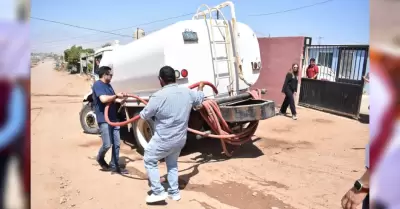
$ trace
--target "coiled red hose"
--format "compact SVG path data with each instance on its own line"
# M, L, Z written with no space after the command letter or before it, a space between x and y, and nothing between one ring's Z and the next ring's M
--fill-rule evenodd
M220 139L222 147L224 154L228 156L232 156L232 152L229 152L226 144L237 145L239 146L251 140L251 138L254 134L256 130L258 125L258 121L252 122L242 131L239 133L234 133L229 126L227 122L223 119L222 114L217 103L213 100L205 100L202 104L202 109L200 109L200 113L205 121L210 127L214 134L211 134L189 128L188 127L188 131L195 134L210 138ZM108 114L110 103L108 103L105 108L105 119L108 124L112 126L124 126L134 122L141 117L138 115L129 119L125 121L119 122L111 122L109 119ZM196 88L202 83L212 88L215 93L218 94L218 90L211 82L202 81L189 86L190 90ZM255 99L259 99L261 94L260 90L254 90L249 92ZM126 96L134 98L147 105L147 101L133 94L129 94Z

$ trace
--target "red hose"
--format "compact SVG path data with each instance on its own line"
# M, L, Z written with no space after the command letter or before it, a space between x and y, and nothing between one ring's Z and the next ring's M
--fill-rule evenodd
M214 134L210 134L189 128L188 129L189 132L206 137L220 139L224 154L228 156L232 156L232 152L229 152L227 149L226 143L239 146L251 140L251 138L254 134L256 130L258 125L258 121L252 122L242 132L238 133L233 133L233 132L225 120L223 119L222 114L217 103L213 100L205 100L202 104L202 108L200 112L203 118L210 127ZM139 115L122 122L111 122L109 119L108 114L110 103L108 103L105 108L105 119L108 124L112 126L124 126L129 124L139 119L140 117ZM211 87L216 94L218 94L218 90L213 84L209 82L198 82L188 87L191 89L198 87L202 83L206 85ZM259 99L261 94L259 90L255 91L248 92L256 99ZM147 104L147 101L137 96L138 95L128 94L127 97L132 97L140 101L145 104Z

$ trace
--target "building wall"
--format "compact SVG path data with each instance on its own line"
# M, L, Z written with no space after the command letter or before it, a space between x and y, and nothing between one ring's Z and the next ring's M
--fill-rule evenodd
M290 70L292 63L298 63L301 71L303 51L304 45L304 37L274 37L272 38L258 38L260 48L262 68L258 79L252 88L263 88L267 90L267 94L263 95L263 99L273 100L276 104L276 106L280 106L284 100L284 96L281 92L282 87L286 73ZM300 90L300 77L298 90ZM301 75L302 71L298 73ZM295 99L298 101L298 98Z

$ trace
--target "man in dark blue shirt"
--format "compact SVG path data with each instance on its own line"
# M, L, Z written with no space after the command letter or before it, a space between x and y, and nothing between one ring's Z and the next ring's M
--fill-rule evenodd
M100 79L93 84L92 91L93 98L95 111L97 122L99 126L103 143L100 149L97 157L97 161L103 170L110 170L114 172L125 174L127 173L127 171L119 167L120 134L120 127L114 127L109 125L105 120L104 113L105 107L107 103L111 103L108 114L109 118L112 122L117 122L117 111L115 102L115 99L125 97L125 94L121 93L115 94L115 93L110 83L113 75L110 67L104 66L99 68L99 77ZM110 164L108 165L104 159L106 153L112 146L112 151Z

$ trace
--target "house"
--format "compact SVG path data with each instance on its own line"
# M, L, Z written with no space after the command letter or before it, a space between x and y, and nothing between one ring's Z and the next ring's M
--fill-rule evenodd
M363 69L368 68L369 64L368 57L368 52L365 48L366 46L354 46L350 45L346 46L330 45L317 45L308 47L305 53L308 58L304 63L303 77L305 77L305 70L309 64L309 59L315 58L317 64L319 68L319 72L318 79L321 80L336 81L341 80L354 81L358 81L362 80L363 73Z

